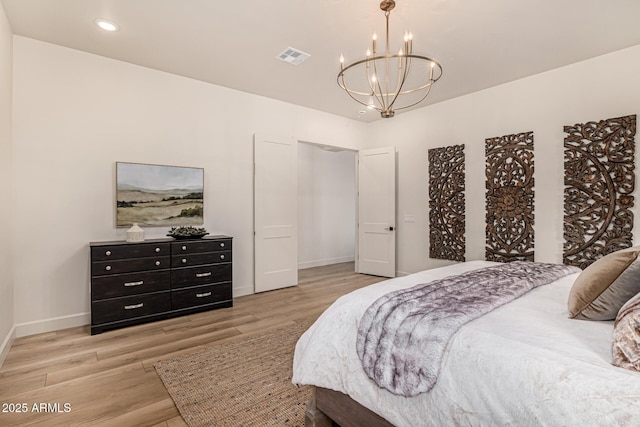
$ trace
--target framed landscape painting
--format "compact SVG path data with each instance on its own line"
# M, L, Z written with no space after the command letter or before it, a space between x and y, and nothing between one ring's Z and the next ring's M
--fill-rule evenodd
M116 162L116 226L121 227L131 226L134 222L144 226L161 226L200 225L204 224L203 206L204 168L199 168Z

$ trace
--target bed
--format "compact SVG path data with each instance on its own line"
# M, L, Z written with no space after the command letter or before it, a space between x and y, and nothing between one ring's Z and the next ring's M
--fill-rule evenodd
M444 352L437 381L431 390L412 397L400 396L377 386L364 371L356 350L359 323L367 308L379 298L392 291L498 264L486 261L471 261L388 280L355 291L342 297L329 307L299 340L295 349L292 380L296 385L313 385L314 393L308 409L308 424L327 424L324 412L344 427L362 425L426 426L463 425L640 425L640 373L611 365L613 321L582 321L568 318L567 299L571 288L579 273L573 273L538 288L464 325L453 335Z

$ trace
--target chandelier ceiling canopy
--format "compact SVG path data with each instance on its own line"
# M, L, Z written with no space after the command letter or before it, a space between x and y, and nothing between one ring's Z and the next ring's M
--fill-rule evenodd
M380 9L384 12L386 20L386 36L383 54L378 51L377 34L373 34L371 49L367 49L365 57L348 65L344 64L344 56L340 56L340 71L337 77L338 85L348 93L354 100L368 108L378 110L383 118L392 118L397 110L409 108L423 101L428 95L433 84L441 78L443 70L439 62L429 57L414 54L412 45L413 35L405 31L403 48L399 49L398 53L391 53L389 39L389 16L391 11L395 6L395 0L383 0L380 4Z

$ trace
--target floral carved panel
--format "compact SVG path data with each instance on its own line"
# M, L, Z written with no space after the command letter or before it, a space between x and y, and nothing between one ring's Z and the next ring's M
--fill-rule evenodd
M460 261L465 261L465 169L464 145L456 145L447 147L428 149L429 169L429 254L430 258Z
M632 231L635 217L631 209L634 205L635 176L634 171L636 115L628 116L564 127L565 136L564 145L565 188L564 193L564 246L563 263L584 268L603 256L618 250L632 246Z
M534 261L534 171L533 132L522 133L485 139L486 163L486 259L491 261L508 262L518 260Z

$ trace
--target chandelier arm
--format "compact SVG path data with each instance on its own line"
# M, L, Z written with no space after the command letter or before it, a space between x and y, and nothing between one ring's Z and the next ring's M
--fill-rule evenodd
M404 91L400 92L399 96L400 95L405 95L417 92L419 92L427 88L432 86L432 83L428 83L426 84L421 86L417 88L411 89Z
M371 61L371 62L385 58L387 56L377 56L366 59L362 59L352 63L345 67L337 74L345 74L350 69L367 62L367 61ZM439 62L429 57L414 54L408 55L401 55L416 59L424 60L435 63L440 70L440 74L437 78L433 78L434 82L438 80L441 76L442 72L442 68ZM390 60L391 59L400 57L400 55L395 54L393 55L389 55Z
M416 105L423 101L429 94L432 86L429 85L427 90L424 96L417 101L411 104L404 106L395 108L397 109L395 110L402 110Z
M403 67L404 71L403 73L398 72L398 82L396 87L396 91L390 104L392 106L394 105L397 99L406 80L407 74L408 76L411 61L409 56L405 56L404 61L405 63ZM400 62L404 58L399 58Z
M339 83L339 84L353 100L366 107L370 106L369 105L352 95L352 91L350 90L344 86L344 76L342 73L342 84ZM353 93L355 93L359 95L363 95L365 96L369 95L361 92L359 92L353 91ZM376 107L374 106L375 109L379 111Z
M371 96L371 93L367 92L362 92L351 89L347 87L345 82L344 73L339 73L337 77L337 82L340 88L341 88L350 94L354 94L362 96Z
M416 88L400 92L399 95L403 95L421 91L426 88L430 87L441 78L442 74L442 68L438 62L429 58L415 55L409 55L409 57L414 58L418 58L418 59L431 61L431 62L436 64L440 71L437 78L431 78L428 83L425 84ZM411 104L414 105L416 104Z
M379 77L378 79L377 60L380 59L385 58L385 56L373 57L373 71L376 79L374 84L372 86L373 95L375 99L377 99L380 106L381 111L388 109L384 98L384 94L381 87ZM377 92L376 90L377 87Z
M379 98L375 88L375 83L372 83L372 80L370 74L370 69L371 68L367 67L367 79L370 89L371 87L371 92L370 96L374 99L380 104L383 109L384 107L384 103ZM378 81L375 61L374 59L373 64L375 80L376 84ZM374 108L378 109L375 107L375 101L374 101Z
M399 94L411 93L416 91L421 90L438 81L441 77L443 73L441 65L435 60L431 58L423 56L417 55L406 55L414 59L426 60L432 62L436 64L435 66L440 70L437 77L432 79L429 83L423 85L418 88L407 91L403 91ZM372 94L353 90L347 88L345 84L340 82L340 78L345 76L347 71L353 68L366 62L367 60L363 59L355 62L349 65L342 70L338 73L338 83L340 87L344 90L349 90L354 93L364 96L369 96ZM384 56L377 56L368 60L370 61L378 60L384 58ZM389 58L398 58L399 55L393 55Z
M429 94L431 90L432 86L432 84L440 78L441 74L438 77L438 79L432 80L428 83L417 88L403 92L401 93L404 94L412 93L425 89L427 89L424 95L418 100L408 105L400 107L397 107L396 110L401 110L409 108L418 104L424 100Z
M372 83L370 72L370 68L368 67L366 68L367 76L367 81L371 91L371 95L372 97L375 93L374 85ZM375 71L374 74L375 76Z

